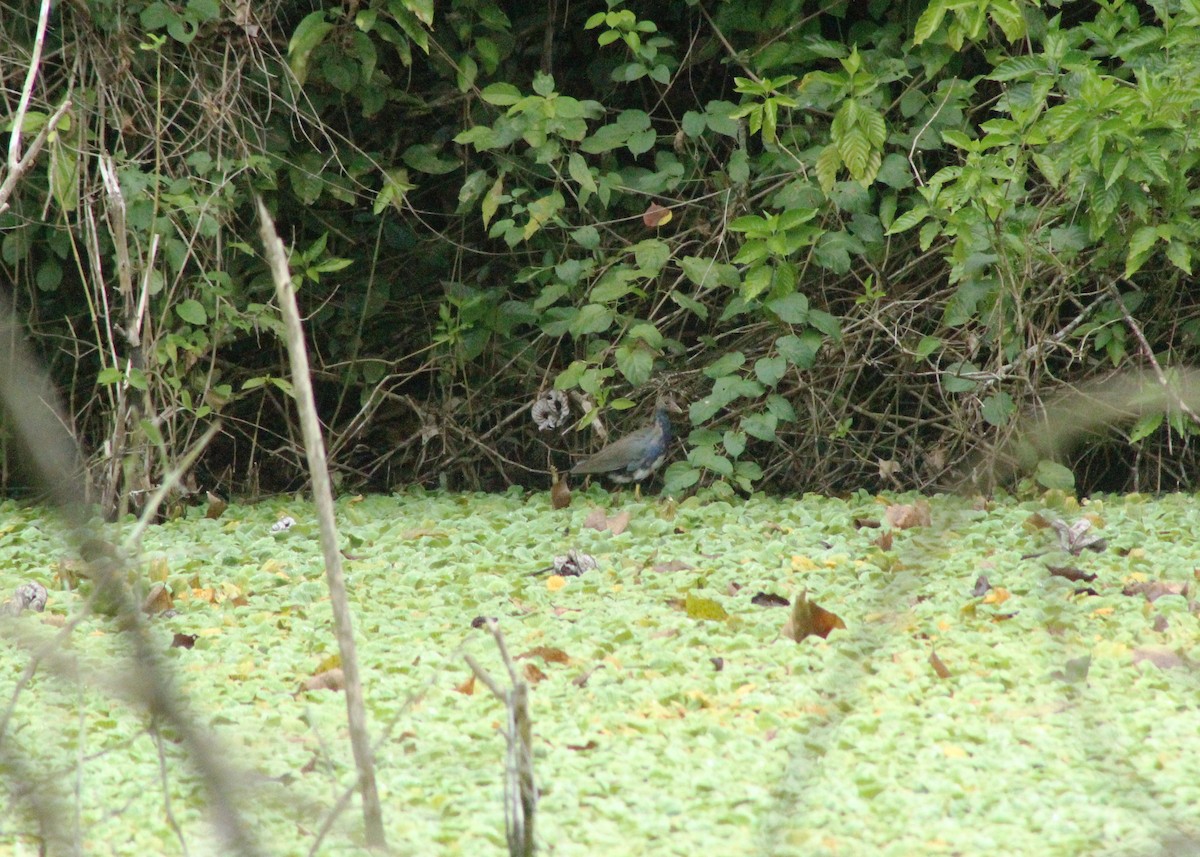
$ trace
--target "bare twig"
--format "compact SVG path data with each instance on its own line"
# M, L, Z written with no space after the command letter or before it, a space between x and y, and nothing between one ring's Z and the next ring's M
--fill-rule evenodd
M285 327L294 394L300 418L317 516L336 633L345 680L349 731L361 789L366 840L371 848L386 848L386 842L374 770L373 753L367 730L364 702L351 617L341 564L332 493L323 440L317 414L302 326L283 244L276 231L270 214L260 198L255 198L260 221L260 234L270 266Z
M505 783L506 835L510 857L531 857L535 852L534 821L538 795L533 769L532 724L529 708L528 685L519 678L497 622L490 618L487 623L513 685L506 692L470 654L463 656L473 673L505 705L507 713L507 728L504 733L507 745L507 757Z
M1200 417L1179 394L1167 378L1140 326L1132 316L1115 284L1111 281L1106 284L1106 289L1122 312L1126 324L1139 343L1142 353L1149 363L1157 381L1164 391L1171 398L1171 404L1189 418L1194 425L1200 426Z
M0 214L8 208L8 200L21 176L34 161L52 131L56 129L59 121L69 108L71 103L69 99L65 100L39 130L22 158L21 151L22 129L32 95L33 88L39 71L51 4L51 0L42 0L33 50L17 110L13 117L7 160L7 174L0 186Z

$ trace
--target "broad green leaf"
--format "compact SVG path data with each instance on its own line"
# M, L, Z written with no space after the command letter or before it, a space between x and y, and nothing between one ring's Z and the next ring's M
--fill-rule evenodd
M208 319L207 314L202 304L198 301L194 299L187 299L175 306L176 313L183 321L196 326L202 326L206 324Z
M1059 463L1044 459L1038 462L1035 472L1035 478L1038 483L1047 489L1058 490L1069 493L1075 490L1075 478L1071 470Z
M325 11L314 11L303 18L290 39L288 47L288 62L293 74L302 86L306 81L309 61L312 53L325 39L333 29L333 25L325 20Z
M703 375L712 379L718 379L737 371L746 363L746 356L740 351L725 354L703 369Z
M518 88L509 83L498 82L489 85L481 91L481 98L488 103L498 106L510 106L521 100L523 96Z
M1163 423L1164 414L1161 410L1143 414L1135 423L1129 433L1129 443L1137 443L1156 432Z
M568 158L568 172L572 179L584 190L593 193L597 192L597 186L584 158L577 152L571 152Z
M787 370L787 361L781 357L763 357L756 361L754 367L755 374L759 381L768 387L774 387L782 378Z
M805 295L798 293L794 293L769 301L765 305L767 309L777 315L781 321L788 324L801 325L809 321L809 302Z
M991 425L1000 427L1008 424L1017 409L1012 397L1008 393L1001 391L985 398L982 403L981 413L985 421Z

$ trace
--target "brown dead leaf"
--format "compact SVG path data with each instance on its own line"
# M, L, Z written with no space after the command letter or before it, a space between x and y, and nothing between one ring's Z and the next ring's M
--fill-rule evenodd
M537 684L549 678L541 669L531 662L527 662L524 666L522 671L525 678L530 684Z
M787 607L790 603L787 598L777 594L764 592L761 591L752 596L751 603L757 606L772 607Z
M987 576L981 574L977 579L972 593L974 597L982 597L992 588Z
M1046 566L1052 576L1061 577L1073 582L1090 582L1097 579L1097 574L1085 572L1077 567L1069 566L1060 567L1052 566Z
M857 529L864 529L862 528L875 529L880 528L882 525L878 519L861 517L855 517L853 520L853 526Z
M581 527L598 531L605 531L607 524L607 516L604 510L599 507L593 507L585 518Z
M736 581L729 581L726 588L727 595L731 597L735 596L740 592L743 587L743 585Z
M1039 512L1035 512L1028 517L1025 522L1026 527L1036 530L1047 529L1052 526L1050 519L1046 517Z
M496 617L477 616L472 619L470 624L471 628L476 629L483 628L487 626L489 620L494 621L498 621Z
M892 531L888 530L881 533L872 543L882 551L890 551L893 546L894 536Z
M175 648L192 649L198 637L197 635L185 634L176 632L173 637L171 648Z
M1132 582L1123 587L1122 594L1128 596L1144 595L1148 602L1152 603L1165 595L1179 595L1186 598L1188 591L1188 584L1174 581L1148 581L1144 582Z
M558 648L543 646L538 646L523 653L516 656L516 660L539 657L546 663L570 664L571 660L568 654L563 650Z
M301 691L329 690L334 691L344 690L345 682L343 670L339 667L319 673L301 682Z
M209 519L217 519L221 517L228 508L228 502L211 491L206 493L208 505L204 516Z
M628 528L631 517L629 511L623 511L609 518L607 522L607 528L612 534L617 535L621 534Z
M463 682L454 688L455 692L468 696L473 695L475 691L476 677L474 673L471 673Z
M1188 666L1188 661L1172 649L1161 646L1143 646L1132 650L1132 657L1134 665L1143 661L1148 661L1160 669L1170 669Z
M155 615L165 612L173 608L173 603L170 592L163 583L154 583L143 602L142 608L144 613Z
M942 679L946 679L951 678L952 674L937 654L935 650L931 650L928 660L934 671L937 676Z
M556 470L552 470L554 480L552 484L550 493L552 508L556 510L567 508L571 502L571 491L565 474L559 474Z
M1161 614L1156 614L1152 627L1154 631L1162 633L1169 629L1169 621L1166 616Z
M819 636L824 639L835 629L845 629L846 625L840 617L809 600L806 588L797 596L790 615L781 632L785 636L799 642L811 635Z
M580 745L569 744L565 745L568 750L579 752L587 752L595 749L598 747L598 743L593 739L587 742L586 744Z
M662 206L652 201L642 216L644 225L648 228L654 229L662 226L669 222L673 216L673 212L669 209Z
M911 504L894 504L887 507L885 511L885 519L896 529L907 529L922 526L931 526L931 511L929 503L924 500L920 500Z
M673 572L693 569L695 567L680 560L671 560L666 562L656 564L652 566L652 570L660 573Z
M723 670L724 666L724 659L721 657L714 657L709 660L714 666L715 671L719 672Z

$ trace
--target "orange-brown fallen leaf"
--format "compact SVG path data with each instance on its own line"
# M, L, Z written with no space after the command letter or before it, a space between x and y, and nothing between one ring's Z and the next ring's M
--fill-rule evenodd
M942 679L946 679L950 678L952 674L938 655L935 650L931 650L928 660L934 671L937 676Z
M911 504L894 504L887 507L885 511L885 519L896 529L907 529L920 526L931 526L931 509L929 503L924 500L920 500Z
M657 228L669 222L673 216L673 212L669 209L662 206L657 203L652 202L643 214L642 217L644 225L648 228Z
M812 634L824 639L835 629L845 629L846 625L840 617L809 600L806 588L797 596L790 615L782 630L784 636L799 642Z
M565 474L559 474L556 470L552 470L552 475L553 481L550 492L552 508L556 510L562 509L568 507L571 502L571 491Z
M343 672L340 667L319 673L304 680L301 684L301 691L329 690L340 691L344 689L345 683Z
M630 513L626 510L611 517L607 516L602 508L596 507L589 512L582 526L599 531L608 530L615 535L623 533L628 527L630 520Z
M1122 594L1126 596L1144 595L1147 601L1152 602L1166 595L1178 595L1186 598L1189 588L1187 582L1163 581L1147 581L1143 582L1131 582L1123 588Z
M461 694L470 696L474 694L475 690L476 677L474 673L472 673L460 684L454 688L454 691Z
M156 583L151 588L143 602L142 608L145 613L153 615L165 612L173 607L173 602L170 593L164 583Z
M207 492L206 497L208 505L204 516L209 519L217 519L221 517L228 508L228 504L226 500L211 492Z
M565 651L559 648L544 646L538 646L516 656L516 660L539 657L546 663L570 664L571 659Z
M541 669L531 662L524 664L523 671L525 679L531 684L536 684L549 678Z

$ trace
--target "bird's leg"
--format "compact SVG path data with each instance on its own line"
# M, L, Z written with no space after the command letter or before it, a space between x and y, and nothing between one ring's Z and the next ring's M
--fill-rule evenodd
M635 502L640 502L641 498L640 491L640 481L635 484Z

